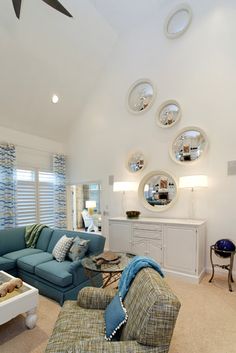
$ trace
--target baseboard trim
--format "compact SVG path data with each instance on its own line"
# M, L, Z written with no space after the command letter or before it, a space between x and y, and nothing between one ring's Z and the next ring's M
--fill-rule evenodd
M220 269L222 268L215 267L215 274L226 275L226 276L228 275L228 271L226 270ZM207 267L206 269L206 273L211 274L212 272L212 267ZM235 279L236 277L236 271L232 271L232 274Z
M203 278L205 274L205 269L199 274L201 275L193 275L180 272L166 269L163 269L164 273L168 275L166 276L174 276L172 277L183 279L195 284L199 284Z

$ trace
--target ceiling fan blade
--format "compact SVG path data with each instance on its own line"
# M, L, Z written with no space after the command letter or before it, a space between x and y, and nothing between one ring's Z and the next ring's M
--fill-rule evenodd
M21 4L22 0L12 0L13 5L15 12L16 15L19 20L20 16Z
M72 16L63 6L58 0L41 0L43 1L47 4L63 14L69 17L73 17Z

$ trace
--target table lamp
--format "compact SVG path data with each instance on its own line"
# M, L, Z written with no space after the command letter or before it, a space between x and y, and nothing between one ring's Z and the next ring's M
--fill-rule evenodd
M85 205L88 210L89 215L92 215L94 211L94 208L96 208L96 201L88 200L87 200L85 204Z
M125 213L125 195L127 191L137 191L138 186L136 182L129 182L123 181L125 182L114 182L113 185L113 191L116 192L122 192L122 209L124 215Z
M85 205L88 210L89 217L90 219L90 223L88 227L88 232L98 231L96 230L98 230L94 223L94 220L92 216L94 212L94 208L96 208L96 201L88 200L85 203Z
M189 209L190 211L190 218L194 218L194 195L193 191L197 188L201 188L209 186L208 185L208 177L205 175L194 175L190 176L184 176L179 178L179 187L182 188L187 188L191 189L191 204Z

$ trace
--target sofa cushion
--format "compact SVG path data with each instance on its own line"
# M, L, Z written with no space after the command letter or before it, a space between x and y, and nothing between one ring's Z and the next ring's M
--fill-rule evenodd
M25 248L25 237L24 239L25 231L25 227L18 227L20 228L15 228L11 229L3 230L0 231L0 256L5 254L11 252Z
M12 260L2 257L0 257L0 270L7 271L15 268L15 262L16 261Z
M52 252L53 257L59 262L63 262L65 259L67 253L73 242L74 238L68 237L65 235L63 235L58 241L55 246Z
M104 341L104 310L90 310L84 309L78 306L76 301L66 301L63 306L61 310L53 331L53 335L50 337L46 351L47 353L64 352L71 347L73 343L78 342L82 340L86 340L99 338Z
M72 284L72 274L68 272L69 267L70 269L71 261L57 262L59 261L54 260L44 263L40 264L35 267L35 274L44 279L52 283L61 287L65 287L71 284Z
M68 258L73 261L77 261L83 258L88 249L89 244L89 240L81 239L79 237L75 237L73 241L72 245L69 250L68 254Z
M36 244L36 248L45 251L47 250L48 246L49 243L53 232L53 229L49 228L43 228L41 232L40 233L38 240Z
M17 260L17 266L21 269L31 273L35 273L35 267L40 264L43 263L53 260L53 258L52 254L45 252L41 252L39 253L30 255L22 257Z
M5 258L10 259L15 261L22 257L33 254L36 254L42 252L42 250L38 249L29 248L25 248L25 249L20 250L8 253L2 256Z
M105 237L102 236L97 234L93 234L85 232L81 232L71 231L60 229L55 229L53 232L51 239L49 243L47 251L51 253L58 240L64 235L68 237L74 237L78 236L82 239L88 240L92 240L89 243L88 251L87 255L94 254L99 254L103 252L105 241Z
M54 230L50 241L48 247L47 251L51 253L52 253L53 250L55 246L61 237L65 235L68 237L73 238L77 235L78 235L78 232L70 231L69 231L65 229L58 229Z

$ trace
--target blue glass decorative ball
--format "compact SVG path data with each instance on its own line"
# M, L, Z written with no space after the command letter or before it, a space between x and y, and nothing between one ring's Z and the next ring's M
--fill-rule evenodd
M215 244L215 252L218 256L226 258L231 256L231 254L229 253L222 252L222 250L225 251L235 251L235 245L231 240L227 239L219 239Z

